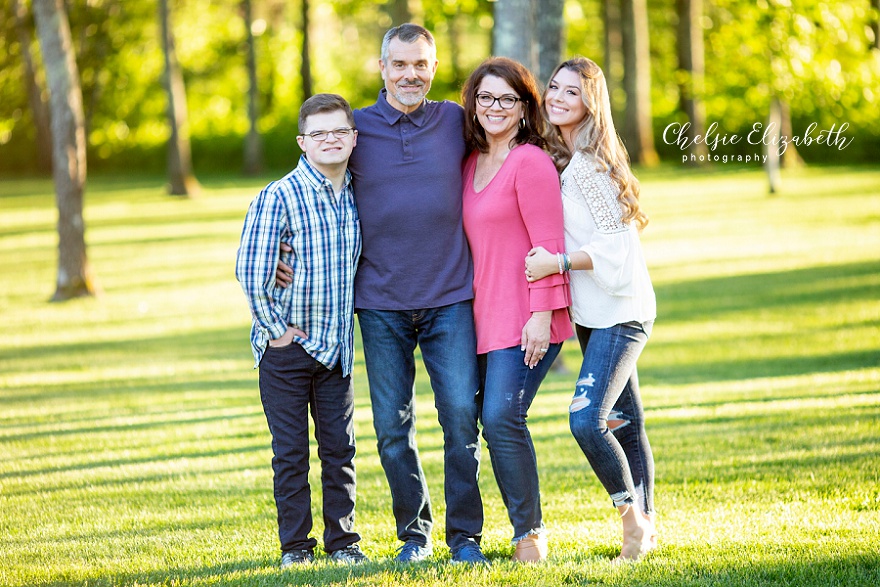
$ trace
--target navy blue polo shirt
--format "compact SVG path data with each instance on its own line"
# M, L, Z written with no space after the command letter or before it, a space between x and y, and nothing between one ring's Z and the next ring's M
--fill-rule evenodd
M353 112L359 137L349 162L363 238L363 248L355 281L355 307L360 309L409 310L441 307L473 298L473 267L462 223L462 163L465 153L463 134L463 108L456 103L425 100L417 110L405 115L388 104L384 87L375 104Z

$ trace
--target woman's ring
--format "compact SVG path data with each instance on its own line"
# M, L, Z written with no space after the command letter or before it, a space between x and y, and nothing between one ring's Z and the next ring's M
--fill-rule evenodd
M540 351L544 353L548 352L549 348L543 348L538 350L540 350Z

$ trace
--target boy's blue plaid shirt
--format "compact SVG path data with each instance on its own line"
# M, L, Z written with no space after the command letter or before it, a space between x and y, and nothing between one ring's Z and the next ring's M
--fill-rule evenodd
M253 319L251 341L256 367L261 359L269 340L282 336L291 324L307 333L306 340L295 336L294 343L299 344L315 359L330 369L340 360L344 376L351 373L353 363L354 325L353 289L354 277L361 248L361 236L357 211L351 186L351 176L347 171L343 189L337 199L329 181L309 163L303 154L297 167L285 177L266 186L250 205L244 224L236 265L236 275L246 295ZM293 268L293 283L287 288L277 287L275 277L281 241L291 245L294 253L281 255L281 259Z

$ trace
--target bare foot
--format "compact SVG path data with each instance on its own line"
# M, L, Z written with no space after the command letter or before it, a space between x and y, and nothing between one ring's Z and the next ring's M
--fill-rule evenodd
M623 506L621 516L623 524L623 543L621 552L616 561L635 561L651 550L656 547L656 534L653 522L646 516L631 506Z

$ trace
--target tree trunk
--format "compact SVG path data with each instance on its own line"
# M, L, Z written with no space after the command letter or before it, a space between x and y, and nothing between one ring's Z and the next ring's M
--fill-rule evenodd
M631 158L634 163L650 166L656 165L659 160L654 147L652 122L650 71L649 33L646 0L623 0L621 13L622 21L624 64L624 88L626 92L626 120L624 140Z
M300 70L302 83L303 101L304 102L313 95L313 88L310 65L310 40L309 31L310 27L309 12L310 3L309 0L301 0L302 38L301 69Z
M27 91L28 99L35 127L37 152L37 167L42 172L49 173L52 169L53 148L48 104L43 100L41 88L37 80L33 57L31 49L31 33L27 22L28 18L27 8L21 0L12 0L11 8L15 16L14 20L21 51L24 68L24 79Z
M262 82L262 103L265 107L264 114L270 114L274 112L275 108L275 98L277 82L277 58L271 50L266 52L261 56L266 65ZM286 17L287 5L281 1L277 3L270 3L266 7L264 3L264 8L268 10L267 27L266 32L270 37L274 37L277 31L276 28L279 24L286 21ZM281 59L285 58L282 54Z
M62 0L33 0L33 8L50 94L53 152L53 173L58 211L59 255L56 290L51 300L56 301L95 294L95 286L87 259L83 213L83 196L86 178L86 143L81 90L78 71L72 46L70 28Z
M623 54L622 29L619 0L604 0L602 5L604 29L604 62L603 67L612 108L612 114L615 120L621 120L624 114L621 101L617 99L618 91L622 84L623 60ZM621 129L624 125L619 125Z
M782 108L781 103L775 96L771 101L767 125L769 140L765 141L763 150L766 157L765 167L768 177L769 191L770 195L776 194L779 190L781 186L779 148L778 141L781 134L782 116Z
M412 12L409 5L409 0L390 0L386 5L387 14L392 18L392 26L398 26L402 24L412 22L413 18Z
M874 11L874 16L872 20L872 27L874 34L874 40L872 46L875 49L880 49L880 0L871 0L871 4Z
M495 55L508 57L518 61L533 72L538 72L538 57L537 44L534 37L535 21L532 0L498 0L494 4L493 48L491 52Z
M806 165L794 143L789 143L782 157L780 164L782 168L790 169L800 167ZM790 109L788 103L784 101L779 101L780 117L780 135L788 137L793 137L793 128Z
M259 96L255 54L256 50L254 37L252 29L252 0L242 0L242 6L246 28L247 40L247 66L249 82L248 97L248 107L249 129L245 139L244 152L244 172L248 175L256 175L263 169L263 163L262 142L258 127L259 110L258 106Z
M168 144L168 152L167 167L169 183L168 190L171 195L194 196L199 190L199 185L193 174L188 124L188 113L183 75L177 58L168 0L159 0L159 12L165 67L164 81L168 102L167 115L171 133Z
M538 0L536 19L537 19L537 43L538 63L537 76L540 87L546 84L555 69L561 61L564 43L564 20L563 16L564 0Z
M703 142L692 142L696 136L706 136L705 110L702 98L704 91L704 77L705 73L703 31L701 23L703 4L703 0L677 0L677 9L679 18L677 47L679 68L684 74L679 87L680 93L680 108L686 115L690 124L686 135L691 141L689 151L698 159L708 156L708 149Z
M86 137L91 136L92 122L95 113L98 109L103 92L104 85L101 81L100 68L104 63L107 55L111 49L109 45L110 41L106 35L100 34L89 36L87 27L82 27L80 31L79 47L81 56L88 51L93 55L92 59L95 64L91 72L92 78L84 91L83 97ZM70 0L65 0L66 4Z
M461 63L461 52L460 47L461 39L460 14L457 12L448 18L448 35L451 58L452 81L455 88L459 88L464 84L465 77Z

